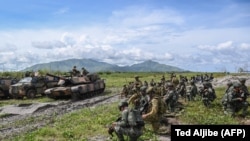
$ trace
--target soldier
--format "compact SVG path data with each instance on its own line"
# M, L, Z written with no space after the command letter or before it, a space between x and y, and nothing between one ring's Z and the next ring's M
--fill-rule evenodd
M72 70L72 76L77 76L77 75L79 72L76 67L75 65Z
M240 78L239 80L241 84L241 90L247 95L245 96L249 96L250 95L247 87L245 84L246 80L245 78Z
M123 85L123 88L121 93L120 94L121 98L123 98L123 95L126 99L127 97L129 92L128 89L127 85L125 85L127 84Z
M198 93L198 91L197 86L196 86L194 81L190 81L191 88L190 89L190 99L191 101L195 100L195 98Z
M203 82L203 89L201 93L202 97L203 104L207 107L209 107L212 101L215 101L213 100L217 97L216 96L214 89L212 88L210 83L208 82Z
M165 81L165 76L163 75L161 79L161 84L164 85L165 85L166 79Z
M164 100L167 106L168 110L168 111L173 112L175 112L175 108L177 104L179 96L177 92L175 90L173 83L169 82L167 85L168 89L168 91L166 95L164 96Z
M232 81L229 80L226 85L227 85L227 87L224 93L224 95L221 102L223 107L223 110L227 110L226 109L228 102L228 97L229 91L230 93L233 89L234 88L233 85Z
M179 83L179 79L175 76L177 75L173 75L171 79L172 84L173 82L174 87L176 87Z
M177 85L176 90L177 93L184 98L186 97L186 86L184 80L181 80L179 84Z
M149 99L147 95L146 96L146 91L148 87L144 86L143 85L140 89L140 93L141 95L139 99L138 100L138 104L135 105L138 106L139 111L140 109L141 114L145 113L147 111L149 103Z
M155 84L154 79L151 79L150 84L150 86L154 86Z
M148 82L145 80L143 84L143 86L149 87L148 86Z
M88 74L89 73L83 66L82 69L82 74L80 75L84 76Z
M233 85L233 90L228 93L228 97L227 102L228 100L226 107L225 113L231 116L235 116L235 114L241 110L242 110L242 116L246 116L248 107L248 102L246 101L246 97L244 92L239 88L241 88L241 84L236 82Z
M136 75L135 77L134 86L136 89L137 90L139 90L143 85L142 81L138 78L140 77Z
M129 141L137 141L139 137L143 134L142 127L144 126L131 126L129 123L129 115L130 109L128 107L128 103L125 101L121 101L118 106L118 107L121 112L121 120L118 121L113 123L112 125L114 128L114 130L119 140L120 141L124 141L124 135L127 135L129 137ZM132 119L133 121L133 118Z
M152 87L148 87L150 88L147 88L146 92L148 95L150 99L149 102L149 106L147 112L142 115L142 117L144 120L145 121L151 123L153 130L155 133L159 133L159 129L161 124L161 122L163 122L167 124L167 119L163 117L163 115L166 111L166 106L165 108L164 102L161 101L161 97L155 93L154 88Z

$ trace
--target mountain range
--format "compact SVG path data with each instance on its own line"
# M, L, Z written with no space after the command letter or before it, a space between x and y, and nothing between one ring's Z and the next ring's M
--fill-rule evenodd
M72 70L73 66L76 66L79 71L83 67L89 71L90 72L103 72L107 71L114 72L181 72L186 71L186 70L176 67L163 64L150 60L140 63L129 66L120 66L103 62L101 62L91 59L70 59L66 60L58 61L48 63L38 64L34 65L23 70L24 71L35 71L39 70L58 71L67 72Z

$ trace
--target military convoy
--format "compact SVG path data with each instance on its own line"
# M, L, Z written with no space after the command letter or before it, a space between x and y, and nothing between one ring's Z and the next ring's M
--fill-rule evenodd
M82 76L78 76L62 77L50 74L46 74L52 77L58 78L59 80L57 87L50 88L46 90L45 89L45 94L49 97L54 99L65 98L70 98L73 100L83 99L86 98L103 93L103 92L105 89L105 84L104 80L100 78L98 74L94 73L89 73L86 75Z

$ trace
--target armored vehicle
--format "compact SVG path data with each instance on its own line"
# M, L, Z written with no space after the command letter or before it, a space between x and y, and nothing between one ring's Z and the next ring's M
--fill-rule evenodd
M9 93L9 89L10 85L17 83L18 80L15 78L0 78L0 99L4 98L2 99L11 98L11 95Z
M58 79L47 76L35 76L31 77L25 77L23 78L15 84L10 86L9 91L9 92L12 97L17 99L20 98L22 99L23 98L26 96L26 97L31 99L37 97L35 96L39 94L43 96L44 96L44 90L47 90L45 89L50 88L56 86L58 82Z
M57 76L50 74L46 74L54 77L56 77L60 79L57 87L47 89L44 93L49 97L54 99L63 98L68 98L74 100L82 99L90 97L103 93L105 89L105 81L99 77L99 75L95 73L88 73L88 74L84 76L80 76L62 77Z

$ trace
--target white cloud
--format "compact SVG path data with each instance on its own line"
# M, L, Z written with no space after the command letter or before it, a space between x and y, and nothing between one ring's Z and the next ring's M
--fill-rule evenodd
M158 61L165 64L177 66L186 69L191 70L195 69L204 70L215 65L218 68L229 64L230 68L235 67L232 64L242 65L250 59L249 56L250 45L249 34L250 29L246 27L238 28L212 28L208 29L203 26L188 28L186 18L178 12L169 8L155 9L144 7L133 6L114 11L107 23L88 26L83 25L79 27L64 28L28 29L5 31L0 31L0 43L1 49L0 58L3 63L15 66L18 62L22 68L28 65L36 64L73 58L92 58L97 60L120 65L130 65L147 60L151 60ZM60 14L66 13L68 9L63 9Z
M240 49L243 51L248 51L249 50L250 52L250 44L245 43L241 43L239 46L239 50Z

